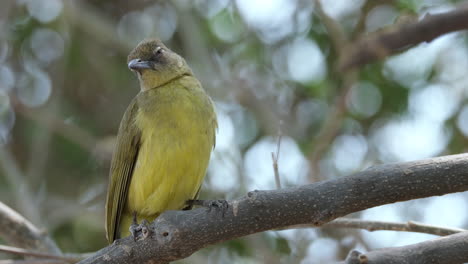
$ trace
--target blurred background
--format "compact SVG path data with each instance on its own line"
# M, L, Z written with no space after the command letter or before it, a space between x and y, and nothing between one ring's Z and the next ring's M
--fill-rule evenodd
M83 252L94 251L106 245L104 230L104 205L110 159L119 122L127 106L139 89L136 76L126 68L126 55L144 37L158 36L172 49L184 56L216 104L219 126L216 148L202 190L201 199L236 199L252 189L276 189L271 153L279 154L279 174L282 187L302 185L321 180L345 176L375 164L414 160L466 151L468 131L468 40L466 32L447 34L429 43L424 43L383 61L362 67L355 73L337 71L339 58L346 55L346 45L370 32L385 30L402 21L418 20L428 13L445 12L455 8L457 1L437 0L345 0L323 1L321 6L311 0L179 0L175 1L47 0L2 0L0 4L0 200L22 214L37 226L46 229L64 252ZM372 232L346 229L303 229L264 232L203 249L180 263L321 263L344 258L351 248L366 250L414 243L434 237L429 235L387 231ZM365 220L414 221L452 227L468 228L467 206L468 194L462 193L377 207L354 215Z

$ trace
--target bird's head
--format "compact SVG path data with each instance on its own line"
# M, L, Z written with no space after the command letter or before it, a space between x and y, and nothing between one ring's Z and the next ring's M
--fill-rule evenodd
M158 39L146 39L139 43L135 49L129 54L127 62L129 69L135 72L138 76L140 82L140 86L143 91L161 86L176 78L186 75L193 75L191 70L183 58L169 49Z

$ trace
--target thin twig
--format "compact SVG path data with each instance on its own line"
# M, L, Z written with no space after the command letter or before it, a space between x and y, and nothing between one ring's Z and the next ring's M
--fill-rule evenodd
M0 264L65 264L70 262L65 262L60 260L46 259L31 259L23 260L11 259L9 260L0 260Z
M80 260L67 257L56 255L39 252L25 249L21 248L13 247L4 245L0 245L0 252L24 256L36 257L38 258L53 259L63 261L69 263L74 263L78 261Z
M383 230L394 231L413 232L431 234L433 235L444 236L466 231L465 229L444 227L429 225L413 221L403 222L372 221L358 219L344 218L340 218L333 221L323 225L322 228L344 228L363 229L371 232ZM310 224L300 225L292 226L289 228L284 229L306 228L317 227L316 225Z
M340 24L338 23L332 18L326 14L322 7L321 0L314 0L315 4L315 9L322 23L326 29L330 38L332 44L335 51L340 57L343 49L348 41L348 37L346 36L345 32Z
M277 145L276 154L273 152L271 152L274 173L276 186L277 189L281 189L281 184L279 172L278 164L280 149L281 145L282 133L281 125L282 127L282 122L280 121L278 132Z
M60 250L53 240L44 232L39 229L21 215L6 205L0 202L0 236L3 240L11 245L14 245L22 248L33 249L45 252L49 252L55 254L61 254Z

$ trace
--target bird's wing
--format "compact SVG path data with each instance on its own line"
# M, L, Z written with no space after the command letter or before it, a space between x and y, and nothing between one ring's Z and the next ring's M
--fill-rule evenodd
M138 109L136 97L128 107L121 122L117 138L116 148L113 155L111 166L109 181L109 186L107 194L106 209L106 235L109 243L111 243L118 238L120 228L119 227L123 210L126 203L127 194L135 164L137 160L140 144L141 132L134 122Z

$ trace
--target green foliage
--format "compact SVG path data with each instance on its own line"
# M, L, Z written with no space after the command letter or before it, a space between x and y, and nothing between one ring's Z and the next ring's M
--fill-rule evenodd
M413 14L417 13L419 6L421 1L417 0L398 0L396 6L400 11L413 13Z
M286 239L278 236L278 237L275 238L275 252L285 255L290 255L291 253L291 249L289 245L289 241Z
M225 246L230 250L231 254L233 254L241 256L247 256L252 255L252 248L248 246L249 245L245 243L244 239L236 239L225 242Z
M390 80L383 75L383 66L381 63L371 64L372 65L365 66L361 72L361 79L366 80L372 83L378 87L381 92L384 99L382 103L382 109L381 114L386 115L393 113L399 113L405 110L407 106L407 99L409 92L408 88L402 86L395 82Z

